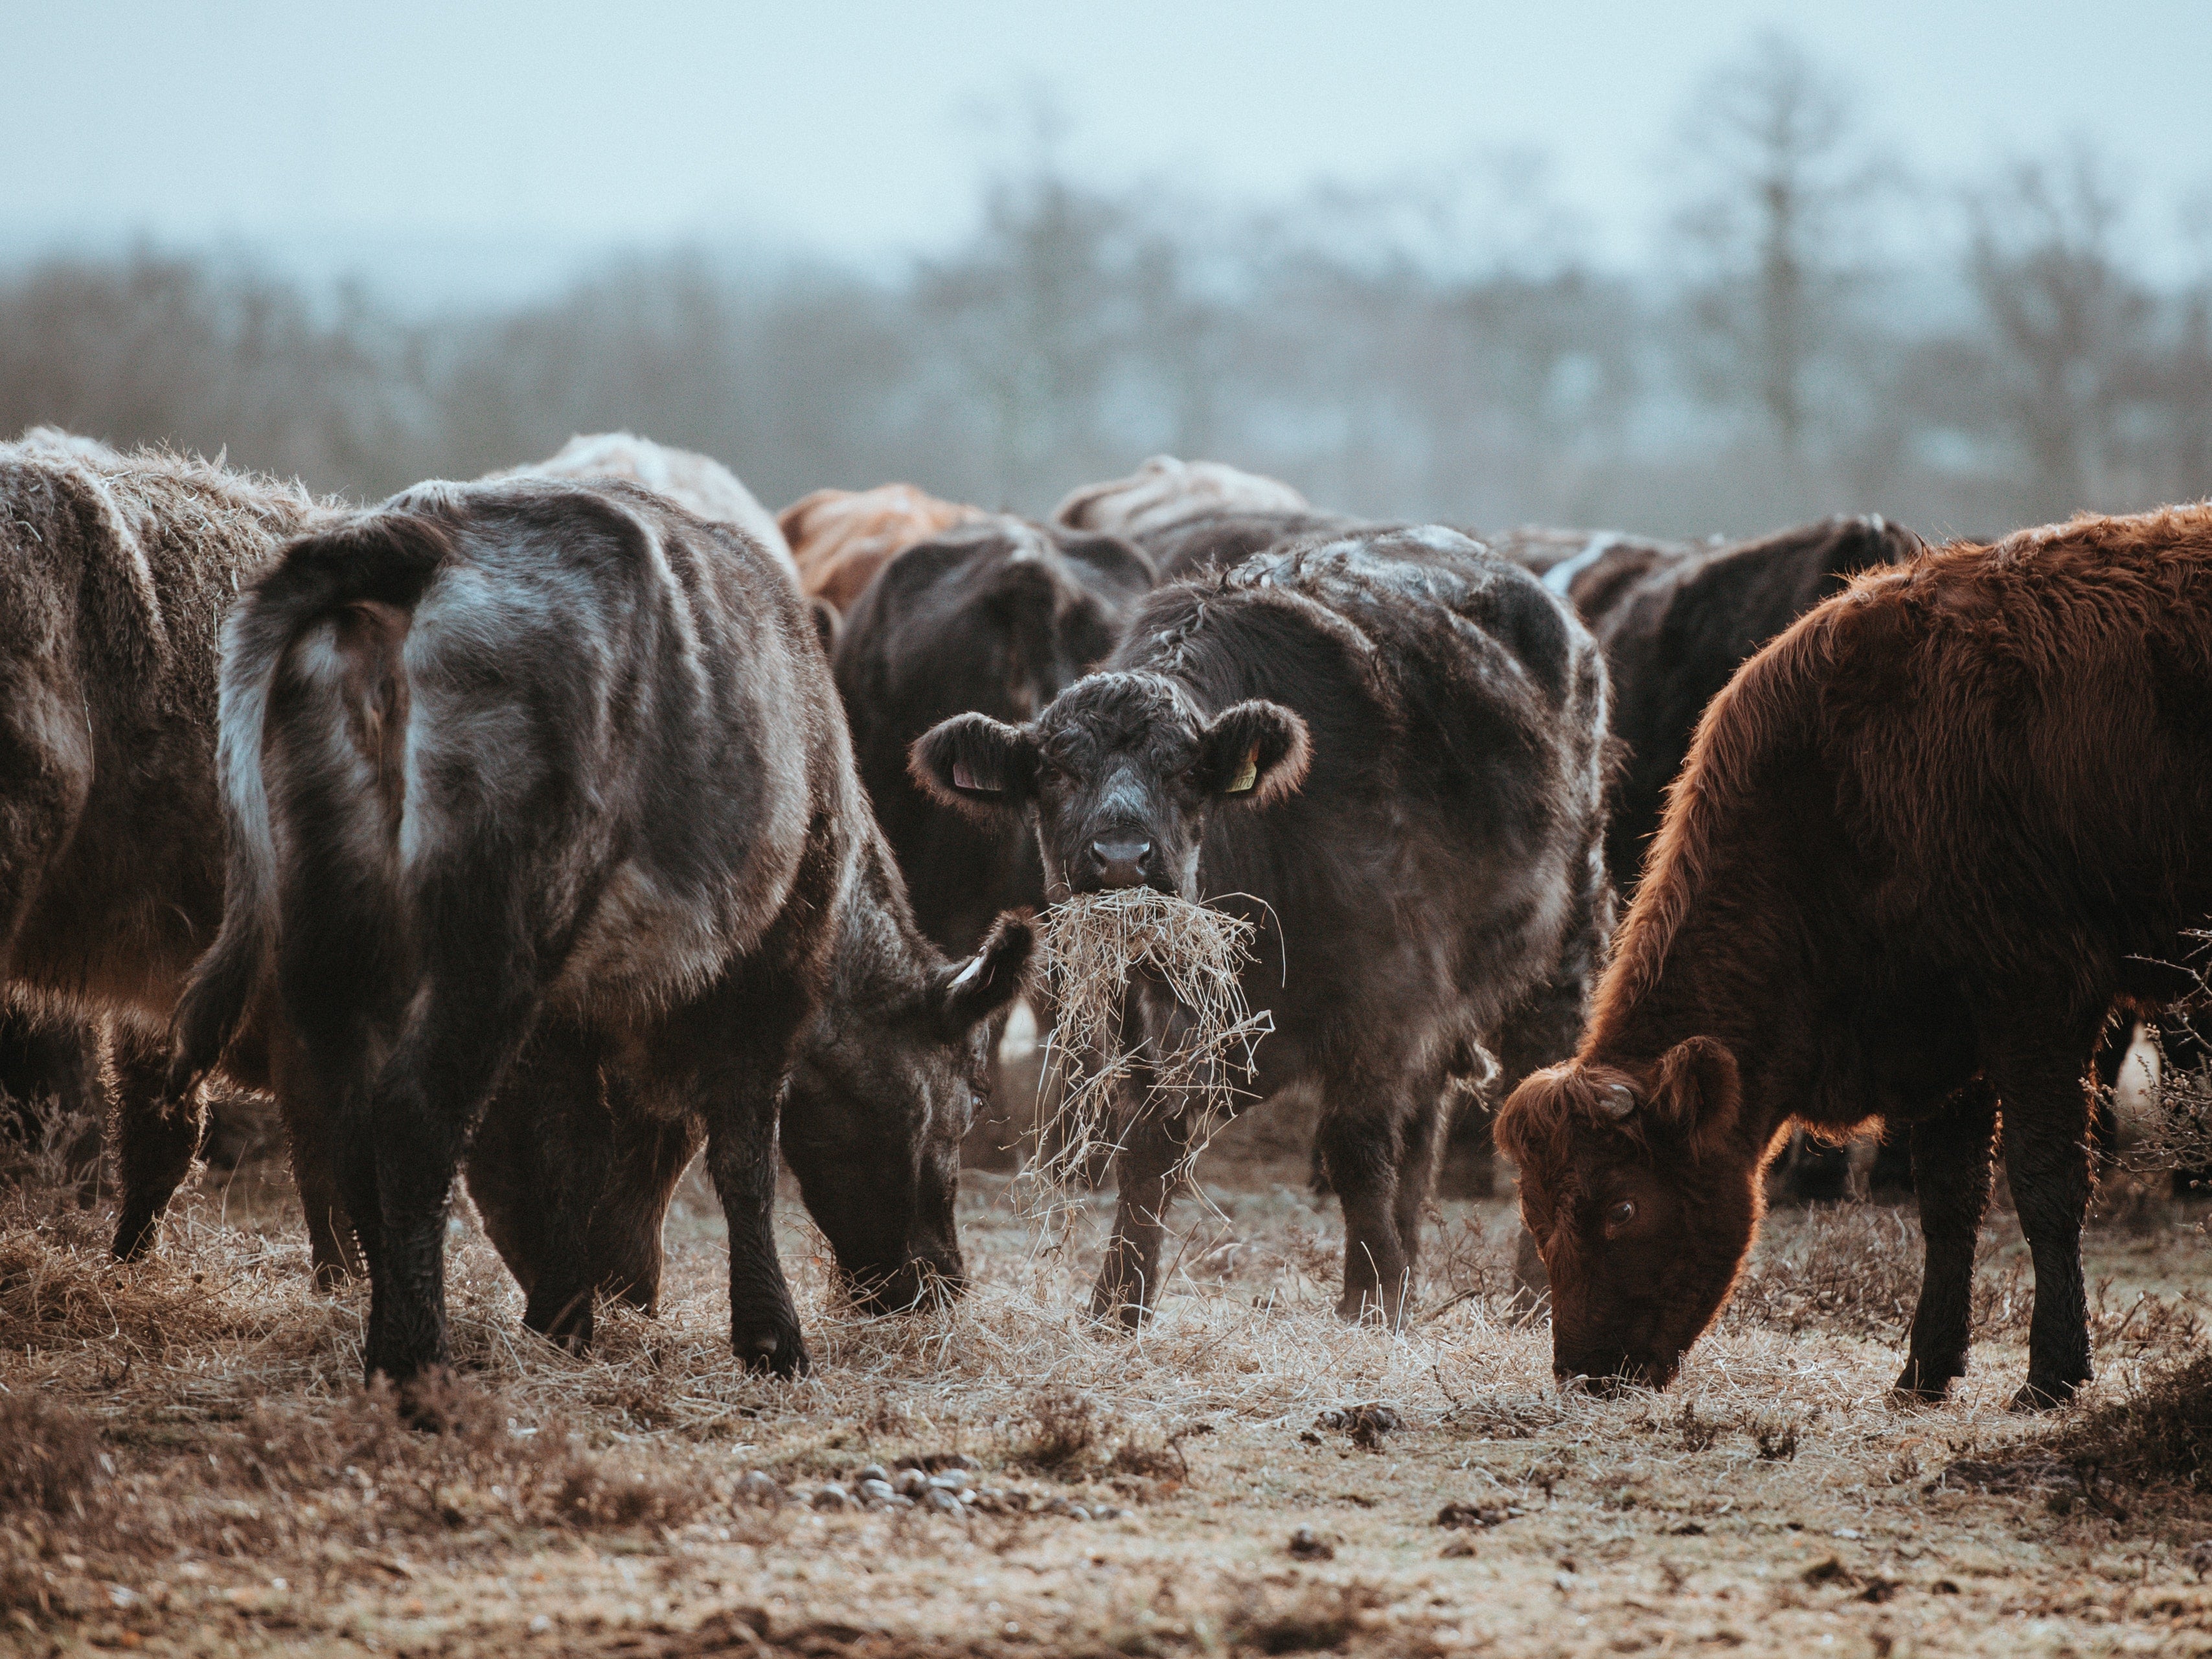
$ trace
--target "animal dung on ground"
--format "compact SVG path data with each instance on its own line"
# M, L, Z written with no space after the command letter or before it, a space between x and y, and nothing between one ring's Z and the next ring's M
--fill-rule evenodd
M1119 1108L1125 1082L1141 1067L1148 1073L1146 1094L1135 1109L1178 1119L1184 1171L1234 1111L1240 1085L1254 1074L1255 1044L1273 1028L1268 1012L1249 1011L1240 981L1257 927L1249 921L1146 887L1079 896L1055 906L1044 920L1042 957L1057 1019L1047 1049L1046 1074L1060 1097L1043 1128L1036 1173L1039 1209L1050 1209L1071 1190L1094 1155L1115 1148L1129 1125ZM1163 982L1186 1018L1173 1052L1154 1054L1123 1029L1123 1008L1133 975Z

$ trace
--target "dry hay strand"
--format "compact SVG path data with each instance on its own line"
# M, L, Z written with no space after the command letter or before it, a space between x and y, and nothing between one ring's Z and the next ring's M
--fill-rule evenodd
M1269 1013L1250 1012L1240 982L1257 926L1247 920L1144 887L1077 896L1054 907L1046 918L1041 958L1055 1015L1044 1060L1045 1097L1052 1103L1039 1124L1039 1146L1023 1196L1031 1214L1063 1215L1096 1160L1115 1151L1139 1117L1172 1120L1182 1151L1170 1181L1182 1181L1212 1135L1230 1121L1255 1069L1255 1044L1273 1028ZM1172 1051L1155 1054L1124 1025L1132 981L1140 977L1162 985L1184 1015L1183 1028ZM1141 1069L1148 1075L1144 1098L1125 1112L1125 1085Z

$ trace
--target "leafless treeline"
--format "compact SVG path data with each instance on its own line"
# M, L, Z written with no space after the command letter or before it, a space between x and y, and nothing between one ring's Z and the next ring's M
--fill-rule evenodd
M1667 173L1680 194L1661 258L1642 271L1600 266L1547 194L1540 160L1506 156L1386 190L1324 192L1273 212L1239 211L1163 188L1100 189L1040 163L988 180L977 228L956 250L888 278L818 264L747 264L685 252L611 263L555 298L492 313L404 322L356 296L313 295L255 270L164 256L46 262L0 280L0 430L50 421L119 441L159 438L368 497L426 475L465 476L550 452L573 431L624 426L726 459L771 503L817 486L910 478L944 495L1037 511L1068 485L1161 450L1215 455L1289 478L1331 507L1481 524L1543 520L1665 532L1747 531L1831 509L1878 508L1933 531L1990 532L2085 507L2120 508L2212 492L2212 276L2151 281L2131 256L2132 233L2162 205L2134 201L2119 172L2084 143L2021 161L1964 189L1914 186L1858 122L1849 91L1782 40L1764 40L1696 92Z

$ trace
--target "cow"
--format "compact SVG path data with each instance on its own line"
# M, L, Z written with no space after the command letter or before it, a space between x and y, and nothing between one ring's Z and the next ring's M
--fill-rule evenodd
M238 588L289 539L337 511L299 488L160 452L119 453L92 440L40 428L0 452L0 983L40 1025L64 1017L82 1025L45 1059L46 1076L99 1085L98 1050L108 1048L114 1097L119 1251L135 1255L151 1243L155 1212L188 1171L203 1139L204 1103L163 1110L164 1032L188 971L214 936L222 915L225 856L216 782L217 633ZM249 1088L270 1083L265 1058L249 1042L230 1056L229 1075Z
M1677 554L1661 544L1614 538L1588 563L1554 566L1546 584L1567 593L1605 651L1613 691L1613 732L1623 747L1607 836L1607 864L1619 892L1632 894L1650 838L1657 829L1666 789L1680 770L1702 711L1749 655L1863 569L1904 563L1924 550L1918 536L1876 515L1832 518L1739 544Z
M1060 501L1051 514L1052 522L1070 528L1120 535L1138 541L1196 518L1222 514L1302 514L1311 510L1305 496L1288 484L1213 461L1183 461L1170 455L1151 457L1128 477L1078 487Z
M804 592L830 605L841 616L850 610L879 569L908 546L987 516L980 509L933 498L910 484L891 483L858 492L838 489L818 489L787 506L776 520L793 553Z
M1256 1047L1255 1095L1314 1086L1322 1101L1316 1160L1346 1216L1343 1316L1402 1318L1448 1095L1489 1049L1515 1077L1571 1049L1613 916L1601 855L1606 679L1595 642L1536 579L1453 532L1431 527L1315 537L1153 592L1109 661L1019 726L971 713L933 728L914 748L915 775L945 802L988 819L1032 823L1053 896L1144 885L1246 916L1260 928L1243 990L1274 1028ZM1134 1328L1157 1293L1164 1218L1188 1123L1157 1109L1137 1114L1121 1144L1118 1214L1091 1310L1099 1319ZM1151 1052L1171 1051L1181 1017L1155 985L1135 990L1137 1024Z
M997 1016L1018 988L1032 934L1018 913L1001 919L966 963L950 963L915 927L903 883L879 830L869 821L857 826L864 839L842 902L823 997L798 1040L780 1121L780 1141L810 1213L831 1243L838 1278L854 1306L868 1314L892 1314L950 1298L967 1283L955 1222L961 1141L988 1088ZM589 1345L595 1293L656 1312L663 1264L662 1227L677 1182L706 1137L701 1115L657 1110L570 1031L526 1051L526 1072L495 1096L467 1154L465 1184L487 1233L526 1293L525 1326L574 1350Z
M835 657L835 677L847 711L859 772L912 894L921 929L947 951L969 951L1001 910L1042 902L1042 875L1027 834L1014 822L979 820L939 803L909 776L908 754L915 739L941 720L967 711L1014 723L1030 719L1115 647L1141 598L1154 586L1154 568L1143 554L1117 537L994 516L947 530L903 551L882 571L845 617Z
M751 538L775 560L795 585L800 577L793 550L775 515L771 515L732 471L712 457L665 446L625 430L574 435L551 458L485 475L487 481L529 477L579 480L620 478L659 493L704 520L731 526Z
M2091 1186L2084 1072L2110 1012L2177 995L2184 936L2212 907L2212 506L2027 530L1991 545L1966 543L1858 576L1754 656L1705 711L1574 1059L1525 1080L1500 1114L1498 1138L1521 1164L1522 1212L1551 1274L1557 1374L1662 1387L1727 1300L1759 1227L1761 1168L1792 1121L1837 1132L1875 1116L1907 1124L1927 1254L1899 1396L1937 1401L1966 1367L1974 1243L1990 1195L1992 1149L2001 1110L2007 1176L2036 1273L2027 1376L2013 1402L2024 1410L2067 1401L2092 1376L2079 1242Z
M301 1056L302 1122L324 1125L342 1196L372 1279L364 1368L404 1384L447 1362L442 1250L451 1184L478 1120L505 1088L549 1126L520 1196L568 1230L536 1255L530 1314L553 1335L587 1335L593 1285L656 1270L658 1208L698 1139L729 1222L732 1348L749 1367L789 1376L810 1362L771 1231L778 1108L796 1048L863 943L844 933L897 923L872 887L868 817L830 678L803 602L775 558L750 538L621 480L424 483L295 542L246 587L224 634L220 775L228 850L222 927L179 1006L168 1093L181 1099L244 1030ZM914 1117L842 1048L815 1055L827 1104L786 1142L810 1196L835 1194L842 1213L818 1214L843 1269L860 1279L886 1268L879 1234L902 1220L927 1234L950 1225L930 1112ZM1012 995L1030 941L1027 922L1011 917L968 964L916 957L922 1006L887 1008L878 1041L923 1039L945 1053L933 1080L960 1084L977 1031ZM592 1113L595 1079L620 1113L605 1168L579 1169L560 1157L595 1149L572 1127ZM595 1232L593 1203L611 1194L630 1206Z

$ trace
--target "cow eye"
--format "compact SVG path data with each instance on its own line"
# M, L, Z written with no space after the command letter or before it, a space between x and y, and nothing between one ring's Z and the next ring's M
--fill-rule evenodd
M1617 1233L1635 1220L1638 1207L1632 1200L1623 1199L1613 1204L1606 1212L1605 1224L1608 1234Z

